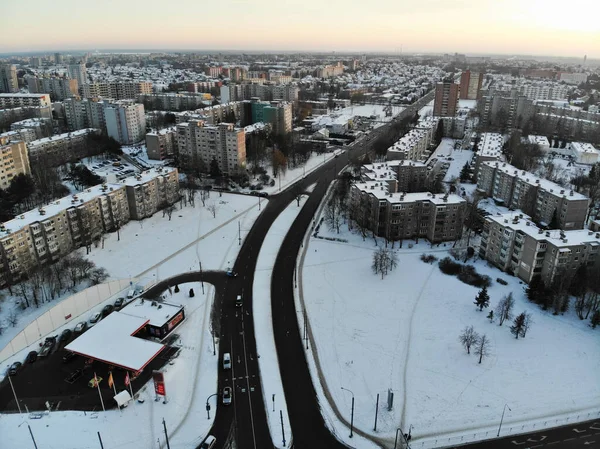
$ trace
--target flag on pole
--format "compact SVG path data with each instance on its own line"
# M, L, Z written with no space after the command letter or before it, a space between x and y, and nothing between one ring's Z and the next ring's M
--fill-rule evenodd
M130 380L128 372L127 371L124 382L126 387L130 385Z
M98 390L99 395L103 410L104 411L106 411L105 408L102 396L99 385L99 382L96 374L94 371L94 383Z
M112 373L113 372L109 372L108 385L108 386L112 388L114 384Z

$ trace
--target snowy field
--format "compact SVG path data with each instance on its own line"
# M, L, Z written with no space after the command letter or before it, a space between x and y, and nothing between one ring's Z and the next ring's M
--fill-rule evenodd
M150 167L157 166L164 166L165 162L164 161L148 159L147 150L145 143L140 143L140 144L128 146L123 146L121 149L124 153L131 157L135 160L143 165Z
M218 356L213 356L212 340L209 328L210 312L214 291L212 286L205 284L205 296L199 283L180 284L180 292L167 297L168 302L186 305L186 320L176 331L180 336L178 343L181 347L180 355L165 366L165 384L168 400L167 404L154 401L154 391L151 382L144 387L140 395L145 403L133 402L121 411L113 410L102 412L87 413L76 411L58 411L44 414L40 419L34 419L26 414L0 414L0 448L20 448L31 447L31 437L25 423L31 426L31 430L40 448L55 449L95 449L99 447L97 431L99 432L105 448L134 449L142 448L159 449L166 447L162 424L164 417L169 435L170 448L175 449L188 449L196 446L202 441L212 424L214 416L214 401L210 420L206 418L205 402L207 397L217 391ZM187 296L190 287L195 291L194 299ZM119 391L125 387L114 377Z
M363 242L361 237L345 231L340 235L330 233L324 223L319 235L346 239L349 243L335 242L311 237L304 260L302 276L303 298L307 308L312 337L326 384L325 389L346 421L350 421L351 395L339 387L351 389L356 397L354 423L359 430L392 446L398 425L406 432L412 424L412 447L426 447L442 436L481 433L479 439L496 427L505 404L511 408L504 418L503 434L521 429L522 423L534 421L554 425L556 415L585 413L600 403L600 348L597 330L593 330L569 312L563 316L555 316L528 302L524 294L525 284L479 260L474 264L478 272L508 281L507 287L494 282L489 290L492 310L502 297L512 292L516 301L514 312L528 311L532 314L533 324L525 339L516 340L509 330L510 322L501 326L486 319L487 312L478 312L473 303L478 290L440 272L437 266L424 263L419 258L422 253L431 253L440 258L446 257L450 244L433 248L425 241L415 245L407 240L398 252L398 266L383 280L371 271L372 254L376 248L372 238ZM458 341L459 333L468 325L491 339L491 354L479 365L476 355L467 355ZM388 388L395 394L393 410L388 411L386 401ZM377 432L373 431L377 393L380 397ZM335 426L335 419L331 419L338 437L345 437L347 430ZM355 438L351 444L356 447L371 447L372 443L361 443Z
M271 281L274 264L281 245L290 227L305 203L306 197L302 196L299 207L297 201L293 201L278 217L270 228L261 248L257 263L253 287L253 314L257 348L257 353L261 356L258 360L261 374L262 387L273 445L278 448L283 448L279 410L283 411L285 434L288 448L292 443L291 431L283 387L278 362L273 330L271 303ZM272 395L275 395L275 413L272 406Z
M449 138L443 138L442 141L438 146L430 158L437 158L440 163L449 163L450 165L446 172L444 179L444 182L450 182L454 179L459 177L462 169L466 163L470 162L474 154L471 150L454 149L455 143L460 141Z
M113 279L138 278L141 284L151 283L187 271L198 270L200 261L204 270L225 269L234 262L239 247L238 240L238 232L243 239L262 209L266 206L268 200L261 198L259 211L259 197L224 193L220 196L218 192L211 191L205 206L214 204L217 210L215 218L207 208L203 207L198 194L195 201L195 207L188 206L181 209L178 202L170 220L160 210L151 217L141 221L131 221L120 230L120 242L115 232L105 236L104 247L93 248L87 257L99 266L106 268ZM80 250L85 256L85 248Z

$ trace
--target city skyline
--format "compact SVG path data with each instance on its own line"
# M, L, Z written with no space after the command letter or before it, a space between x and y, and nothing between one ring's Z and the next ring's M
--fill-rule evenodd
M300 10L288 2L268 4L259 1L248 4L233 0L207 5L185 0L179 2L177 10L165 12L163 4L133 0L119 5L119 15L111 14L113 2L93 2L82 5L71 0L59 0L50 4L36 0L33 9L37 14L27 16L27 34L19 30L25 13L16 6L3 7L3 28L0 32L0 53L67 51L86 49L147 49L281 51L416 53L447 53L514 54L579 57L600 58L600 26L592 9L600 9L586 0L572 0L566 10L556 1L529 0L525 2L506 0L500 9L490 1L461 0L450 4L439 0L422 0L418 5L382 0L376 9L366 9L361 5L334 0L324 5L314 0L303 2ZM64 11L69 11L68 26L52 27L52 33L48 33L47 24L64 23ZM226 10L227 20L222 19Z

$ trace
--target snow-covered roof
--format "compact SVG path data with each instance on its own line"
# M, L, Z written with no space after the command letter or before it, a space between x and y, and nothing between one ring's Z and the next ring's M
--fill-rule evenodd
M149 363L164 349L164 345L132 336L149 323L149 320L116 311L110 314L65 347L69 351L113 365L125 368L135 372L140 371Z
M528 138L528 142L531 144L535 144L537 145L549 147L550 144L546 136L534 135L529 135Z
M479 149L477 153L478 155L490 157L497 157L501 154L504 141L502 135L498 133L482 133L480 137Z
M157 327L161 327L165 324L179 312L183 309L183 305L178 305L161 302L157 302L141 298L138 298L123 308L120 312L128 315L146 319L150 325Z
M159 176L167 175L171 173L177 169L170 167L155 167L133 176L128 177L123 179L120 183L130 186L134 186L138 185L143 184Z
M570 145L572 150L577 153L595 153L595 154L599 153L592 144L588 143L578 142L572 142Z
M70 138L76 137L94 132L102 132L98 129L90 128L81 129L67 133L65 133L48 137L29 142L28 147L30 149L34 149L38 146L46 144L50 142L54 142L58 141L72 139Z
M435 194L428 192L424 192L406 193L402 192L394 193L388 193L388 188L386 183L381 181L367 181L365 182L354 183L354 187L362 191L373 195L380 200L384 199L391 203L413 203L419 201L429 201L437 205L459 204L467 201L456 194Z

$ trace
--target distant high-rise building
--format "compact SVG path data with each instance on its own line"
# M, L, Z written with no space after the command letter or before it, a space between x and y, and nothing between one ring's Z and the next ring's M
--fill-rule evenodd
M587 60L587 55L584 55L583 64L585 67Z
M433 114L438 117L455 116L459 97L459 86L451 80L437 83L435 92L434 109Z
M68 69L70 79L74 79L78 81L78 86L82 87L83 85L87 83L87 72L86 67L84 63L80 62L76 64L69 64Z
M467 70L461 74L460 85L460 99L475 100L479 98L482 84L483 80L483 74L479 72L472 72L469 70Z
M4 189L8 188L12 179L19 174L29 174L31 173L27 147L24 141L4 142L0 137L0 155L2 162L0 165L0 188Z
M54 54L54 59L56 64L62 64L63 62L63 56L62 54L57 52L57 53Z
M138 104L131 100L123 100L108 104L105 108L104 115L106 124L107 134L122 144L132 144L140 141L144 138L146 130L146 124L143 104Z
M0 65L0 92L4 92L9 93L18 92L18 83L16 67L15 65L8 64L6 65Z

